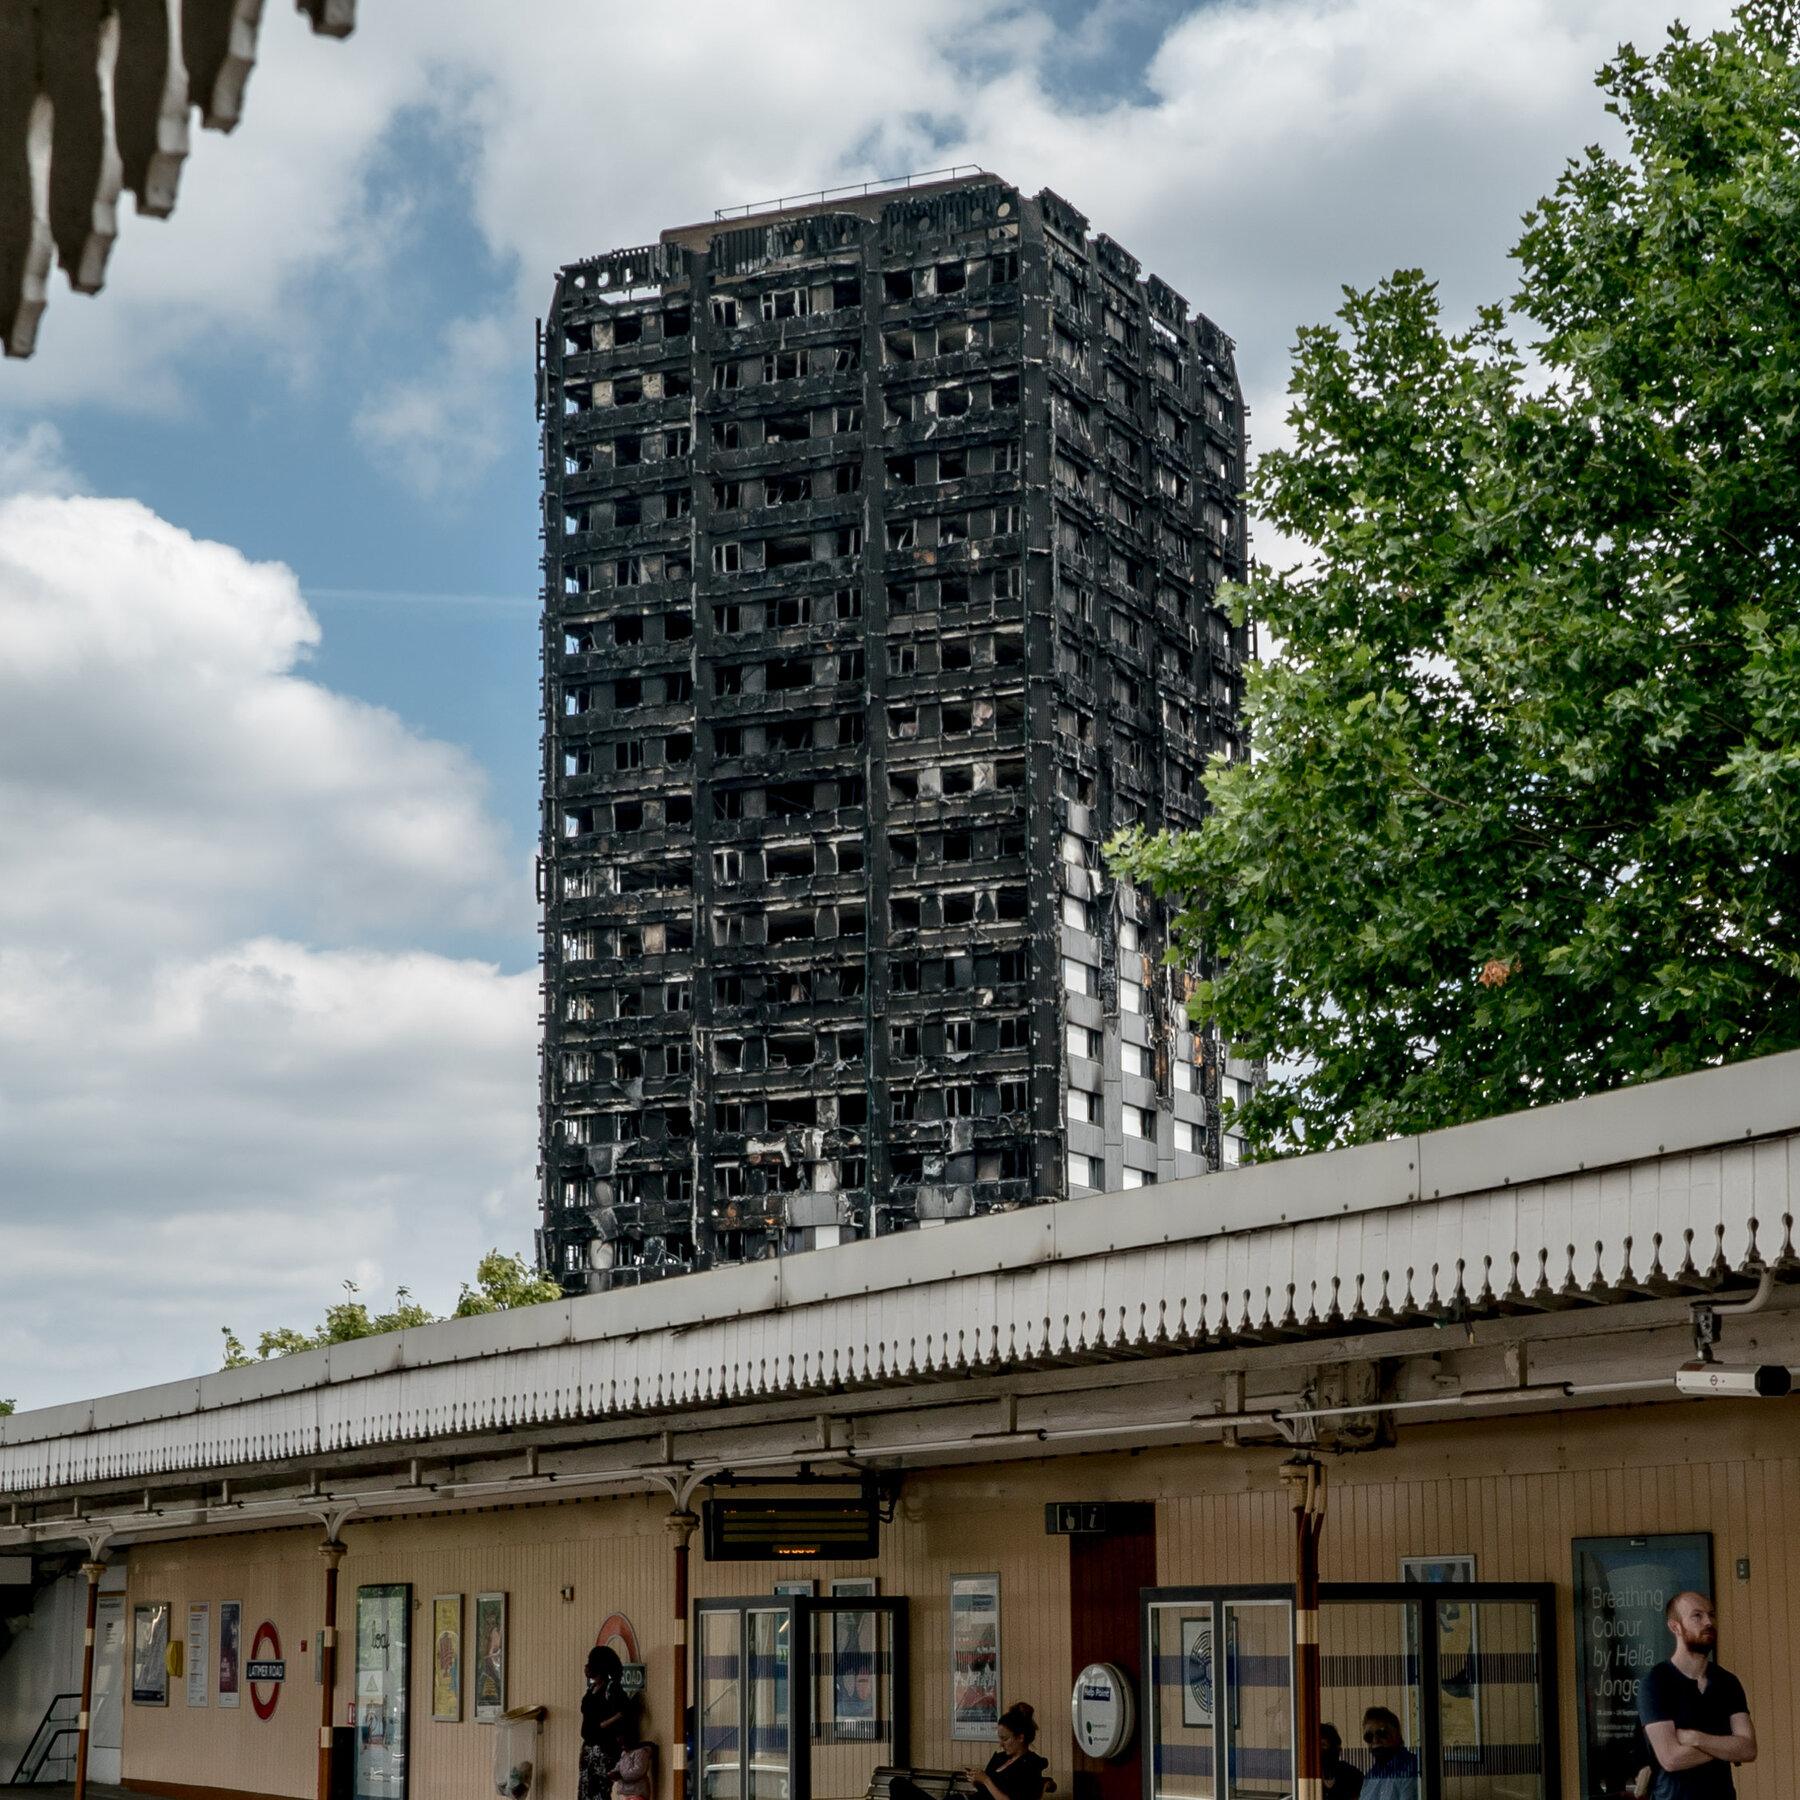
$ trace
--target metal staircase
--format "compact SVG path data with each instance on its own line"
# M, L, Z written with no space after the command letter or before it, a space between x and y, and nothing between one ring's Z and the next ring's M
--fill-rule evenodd
M11 1777L9 1785L28 1785L72 1778L79 1724L80 1693L60 1693L53 1698Z

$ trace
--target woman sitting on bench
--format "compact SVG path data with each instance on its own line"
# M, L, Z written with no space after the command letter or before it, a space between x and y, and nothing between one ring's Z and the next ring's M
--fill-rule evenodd
M1029 1748L1038 1733L1032 1706L1018 1701L1000 1716L995 1733L1000 1747L982 1771L964 1770L964 1778L977 1788L981 1800L1043 1800L1047 1761Z

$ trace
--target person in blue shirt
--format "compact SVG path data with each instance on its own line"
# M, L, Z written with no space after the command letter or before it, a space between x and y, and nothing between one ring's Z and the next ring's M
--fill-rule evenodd
M1732 1766L1756 1761L1756 1736L1742 1682L1711 1660L1717 1643L1716 1619L1709 1597L1691 1591L1678 1594L1667 1604L1666 1618L1676 1646L1671 1659L1651 1669L1639 1686L1639 1716L1655 1762L1653 1800L1732 1800Z
M1363 1719L1363 1740L1372 1760L1362 1782L1359 1800L1420 1800L1420 1768L1416 1753L1406 1747L1400 1722L1396 1714L1386 1707L1372 1706L1366 1710Z

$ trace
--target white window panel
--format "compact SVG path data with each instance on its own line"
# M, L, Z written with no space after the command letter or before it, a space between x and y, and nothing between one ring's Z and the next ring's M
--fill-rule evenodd
M1065 1027L1065 1042L1067 1051L1071 1054L1096 1061L1100 1060L1102 1053L1101 1034L1086 1027L1072 1024Z
M1061 857L1064 862L1076 867L1086 868L1088 861L1087 847L1084 840L1072 833L1065 832L1061 835L1060 844Z
M1158 1177L1154 1173L1126 1167L1123 1172L1123 1184L1126 1189L1133 1189L1156 1185Z
M1221 1140L1221 1165L1226 1168L1236 1168L1242 1163L1243 1140L1234 1134L1226 1133Z
M1068 1117L1071 1122L1096 1123L1100 1117L1100 1101L1099 1096L1071 1086L1068 1090Z
M1124 1042L1121 1046L1121 1065L1124 1073L1150 1079L1154 1078L1154 1068L1152 1054L1146 1047Z
M1061 906L1061 916L1063 924L1084 932L1089 932L1090 924L1087 901L1065 893L1062 897Z
M1067 1156L1068 1181L1071 1188L1080 1187L1094 1187L1099 1185L1094 1167L1095 1159L1081 1153L1069 1152Z
M1154 1109L1128 1105L1123 1108L1123 1127L1125 1135L1154 1142L1156 1137Z
M1144 990L1141 983L1121 978L1119 985L1121 1010L1128 1013L1141 1014L1144 1010Z
M1125 920L1120 922L1118 930L1118 944L1121 951L1137 951L1139 947L1139 937L1137 925L1133 921Z
M1067 992L1091 997L1098 993L1098 968L1074 958L1064 957L1063 962L1063 978Z
M1174 1146L1176 1150L1192 1154L1198 1152L1200 1145L1199 1128L1191 1122L1178 1119L1174 1121L1173 1130Z

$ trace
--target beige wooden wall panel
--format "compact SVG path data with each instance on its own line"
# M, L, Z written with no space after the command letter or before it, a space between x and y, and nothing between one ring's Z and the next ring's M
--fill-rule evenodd
M1800 1403L1705 1402L1544 1418L1403 1427L1395 1449L1330 1460L1331 1496L1321 1555L1325 1581L1396 1581L1401 1556L1474 1552L1482 1579L1555 1583L1565 1791L1574 1794L1576 1755L1570 1540L1580 1536L1709 1530L1713 1535L1723 1661L1746 1680L1763 1745L1762 1761L1738 1776L1742 1800L1778 1800L1800 1753L1800 1718L1790 1676L1800 1650L1800 1550ZM1289 1582L1292 1521L1276 1479L1286 1448L1206 1446L913 1474L875 1562L808 1565L825 1592L832 1576L877 1574L882 1594L910 1600L914 1761L934 1767L984 1761L984 1747L948 1738L948 1585L952 1574L998 1571L1002 1579L1002 1701L1030 1700L1044 1728L1040 1744L1064 1793L1070 1789L1068 1549L1042 1529L1046 1499L1157 1501L1159 1585ZM602 1618L617 1610L632 1618L648 1668L647 1734L659 1744L663 1795L669 1794L672 1565L666 1499L641 1497L347 1525L341 1621L349 1643L358 1584L408 1580L414 1585L413 1792L423 1800L476 1800L488 1791L489 1732L468 1720L469 1646L465 1643L465 1722L446 1726L429 1720L429 1600L438 1591L464 1594L466 1636L477 1591L510 1594L510 1700L551 1707L544 1743L547 1800L573 1800L583 1659ZM323 1587L317 1532L280 1532L133 1548L128 1600L169 1600L178 1639L190 1600L210 1603L215 1644L219 1601L241 1599L247 1636L263 1616L275 1619L294 1675L269 1725L251 1710L188 1709L178 1682L167 1710L125 1707L126 1776L303 1797L312 1791L317 1693L309 1675ZM798 1572L790 1563L707 1564L694 1544L695 1595L760 1595ZM1751 1559L1747 1584L1733 1576L1738 1557ZM352 1684L341 1678L339 1719Z
M664 1502L635 1498L345 1525L339 1612L343 1665L337 1685L337 1722L344 1725L353 1685L355 1602L357 1586L408 1581L414 1586L411 1703L412 1792L422 1800L477 1800L491 1793L491 1728L472 1721L473 1595L505 1591L509 1597L508 1704L549 1706L543 1741L546 1800L574 1800L584 1659L604 1618L619 1611L632 1620L647 1667L645 1730L661 1747L659 1771L665 1796L671 1723L673 1569ZM295 1531L133 1549L130 1564L130 1598L171 1600L179 1636L188 1601L211 1601L215 1644L219 1600L244 1600L245 1657L256 1622L271 1617L279 1627L291 1674L272 1722L257 1721L247 1695L238 1710L187 1709L180 1684L172 1683L169 1709L126 1708L123 1755L125 1777L300 1797L314 1793L319 1691L313 1681L311 1648L323 1611L322 1532ZM455 1725L431 1720L430 1621L434 1594L464 1594L464 1719Z
M313 1547L318 1538L303 1533L285 1532L132 1548L128 1558L127 1622L136 1603L170 1601L172 1641L184 1641L188 1604L209 1603L211 1660L206 1708L188 1707L185 1680L170 1678L168 1707L134 1706L127 1691L122 1723L123 1773L127 1778L220 1787L272 1795L311 1796L315 1788L319 1693L312 1680L312 1640L322 1608L322 1562ZM255 1630L265 1619L276 1624L289 1672L271 1720L258 1719L245 1682L236 1709L217 1706L218 1603L233 1600L242 1601L242 1661L248 1662Z
M1068 1714L1071 1668L1067 1540L1045 1535L1043 1501L1074 1496L1063 1491L1072 1481L1083 1497L1094 1497L1069 1467L1034 1463L993 1470L909 1475L894 1526L881 1528L880 1555L874 1562L705 1563L696 1544L693 1586L697 1596L767 1595L776 1581L814 1577L823 1596L835 1577L876 1575L881 1595L908 1598L912 1689L911 1758L918 1767L960 1767L984 1764L993 1746L949 1738L949 1583L952 1575L998 1572L1001 1579L1001 1705L1024 1699L1036 1709L1041 1729L1037 1750L1048 1757L1062 1792L1068 1793L1073 1745Z
M1480 1579L1557 1584L1557 1653L1565 1793L1579 1791L1571 1540L1577 1537L1711 1531L1722 1662L1746 1680L1762 1746L1759 1763L1737 1774L1741 1800L1785 1798L1800 1745L1800 1712L1790 1674L1800 1653L1799 1559L1792 1547L1800 1522L1800 1433L1792 1403L1701 1402L1687 1408L1628 1408L1536 1420L1405 1428L1394 1450L1331 1460L1331 1496L1320 1556L1324 1581L1398 1581L1401 1556L1473 1552ZM1139 1464L1147 1489L1159 1493L1159 1580L1165 1585L1292 1580L1291 1514L1277 1490L1274 1470L1286 1451L1174 1452ZM1736 1581L1735 1561L1748 1555L1751 1579Z

